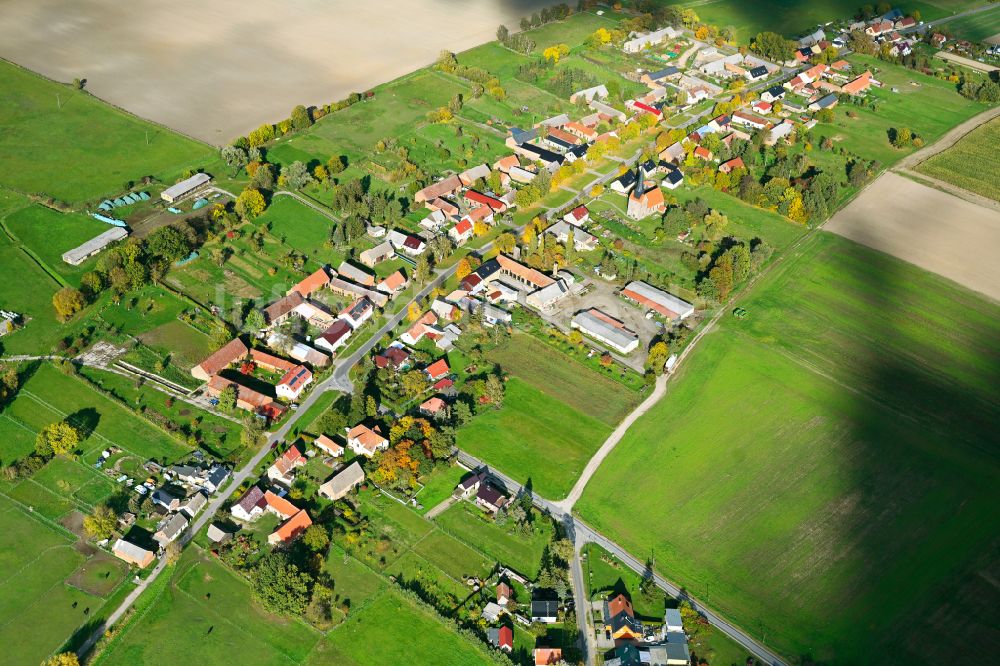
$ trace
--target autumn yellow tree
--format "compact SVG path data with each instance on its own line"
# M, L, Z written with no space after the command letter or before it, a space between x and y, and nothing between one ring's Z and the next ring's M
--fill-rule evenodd
M570 51L568 45L564 43L559 43L561 44L554 45L547 48L543 51L543 58L548 61L550 61L554 64L558 63L560 59L568 55Z
M72 652L64 652L50 657L42 662L40 666L81 666L77 655Z
M411 302L408 307L407 312L407 316L408 320L412 322L417 320L421 315L421 311L419 305L415 302Z
M85 307L85 300L83 294L80 290L69 287L65 287L54 294L52 300L57 316L62 321L66 321Z
M263 196L258 190L251 188L247 188L238 196L235 205L236 212L245 220L252 220L259 216L264 211L266 204Z
M469 263L468 259L463 257L458 263L456 267L456 278L460 281L469 275L472 271L471 267Z
M93 513L83 518L83 525L88 534L97 539L107 539L113 534L117 526L117 516L111 508L103 504L96 506Z
M498 236L494 242L497 251L501 253L509 253L514 250L517 241L515 236L509 232L504 232Z

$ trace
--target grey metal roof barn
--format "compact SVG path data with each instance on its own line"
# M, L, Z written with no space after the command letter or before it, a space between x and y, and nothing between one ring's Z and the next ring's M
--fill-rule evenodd
M638 347L639 339L635 333L623 327L618 327L601 318L590 311L585 311L576 314L572 320L572 326L579 329L584 333L610 346L621 353L629 353Z
M169 203L173 203L177 199L197 188L207 183L211 180L211 176L205 173L198 173L186 179L169 187L161 193L161 199Z
M69 250L62 255L63 261L71 265L76 266L82 263L88 258L98 253L109 245L125 238L128 236L128 230L118 227L116 227L104 232L84 243L76 248Z
M319 493L328 499L335 500L339 499L347 494L354 487L361 484L364 480L364 473L358 462L353 462L350 466L327 481L319 489Z

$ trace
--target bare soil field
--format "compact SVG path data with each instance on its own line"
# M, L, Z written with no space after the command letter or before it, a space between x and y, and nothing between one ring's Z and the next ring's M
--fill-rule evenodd
M0 56L62 82L82 77L93 94L136 114L214 144L222 144L264 122L285 119L294 105L327 103L400 76L433 61L441 49L462 50L493 39L500 22L513 27L520 18L556 0L428 0L347 2L343 0L299 0L277 3L260 0L176 0L172 2L99 0L3 0L0 27Z
M1000 68L990 64L984 63L968 58L966 58L950 52L941 51L936 54L936 57L980 71L988 73L1000 70Z
M1000 300L1000 264L995 259L996 248L1000 246L1000 213L915 182L892 172L887 172L826 224L825 229L873 248L887 253L945 277L995 300Z

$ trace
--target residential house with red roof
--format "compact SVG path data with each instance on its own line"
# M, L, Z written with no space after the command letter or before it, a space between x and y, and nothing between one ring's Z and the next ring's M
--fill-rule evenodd
M589 211L583 204L573 209L562 218L568 223L577 226L582 226L589 221Z
M449 375L450 373L450 368L447 362L443 357L425 368L424 372L426 373L431 381L437 381Z
M293 445L268 468L266 474L268 479L272 481L279 482L286 486L290 487L294 481L294 470L299 467L303 466L307 460L300 452L297 447Z
M472 207L487 206L494 212L502 212L506 210L507 206L503 201L485 194L472 190L467 190L463 195L466 201Z
M535 666L555 666L563 661L563 657L561 648L535 648L533 654Z
M393 297L405 290L408 285L408 280L401 270L398 270L393 273L378 283L376 287L377 290L388 294Z
M353 329L348 321L342 319L338 319L322 334L315 339L314 343L316 347L325 349L332 353L337 351L340 347L344 346L352 333Z
M313 376L310 370L304 366L299 365L286 372L285 374L276 386L276 393L278 397L284 398L290 400L297 400L305 389L313 380Z
M719 172L727 174L738 168L746 169L745 164L741 157L737 157L722 163L719 167Z
M374 310L374 305L365 296L357 299L353 302L340 313L339 318L346 321L351 325L353 329L357 329L373 316Z
M461 219L457 224L448 231L449 237L459 246L464 245L473 235L473 224L470 218L467 216Z
M302 534L312 523L311 519L306 510L303 509L298 511L282 524L272 533L268 537L268 543L271 545L290 542Z
M867 90L873 83L871 71L865 71L865 72L843 86L842 87L842 92L851 95L857 95Z
M313 445L333 457L341 457L344 453L344 447L339 444L325 434L322 434L313 441Z
M444 400L437 396L435 396L423 402L419 407L420 412L428 416L435 416L443 412L447 406Z
M297 292L303 297L308 297L313 293L327 286L328 286L330 277L325 267L317 270L290 289L288 293Z

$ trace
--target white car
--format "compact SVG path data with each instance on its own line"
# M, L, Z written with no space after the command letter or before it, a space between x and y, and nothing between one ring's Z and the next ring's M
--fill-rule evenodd
M127 475L122 474L124 475L119 476L116 480L118 483L122 483L128 479Z
M144 495L148 492L146 488L145 487L141 485L137 485L136 487L135 485L135 492L139 494L140 495Z

